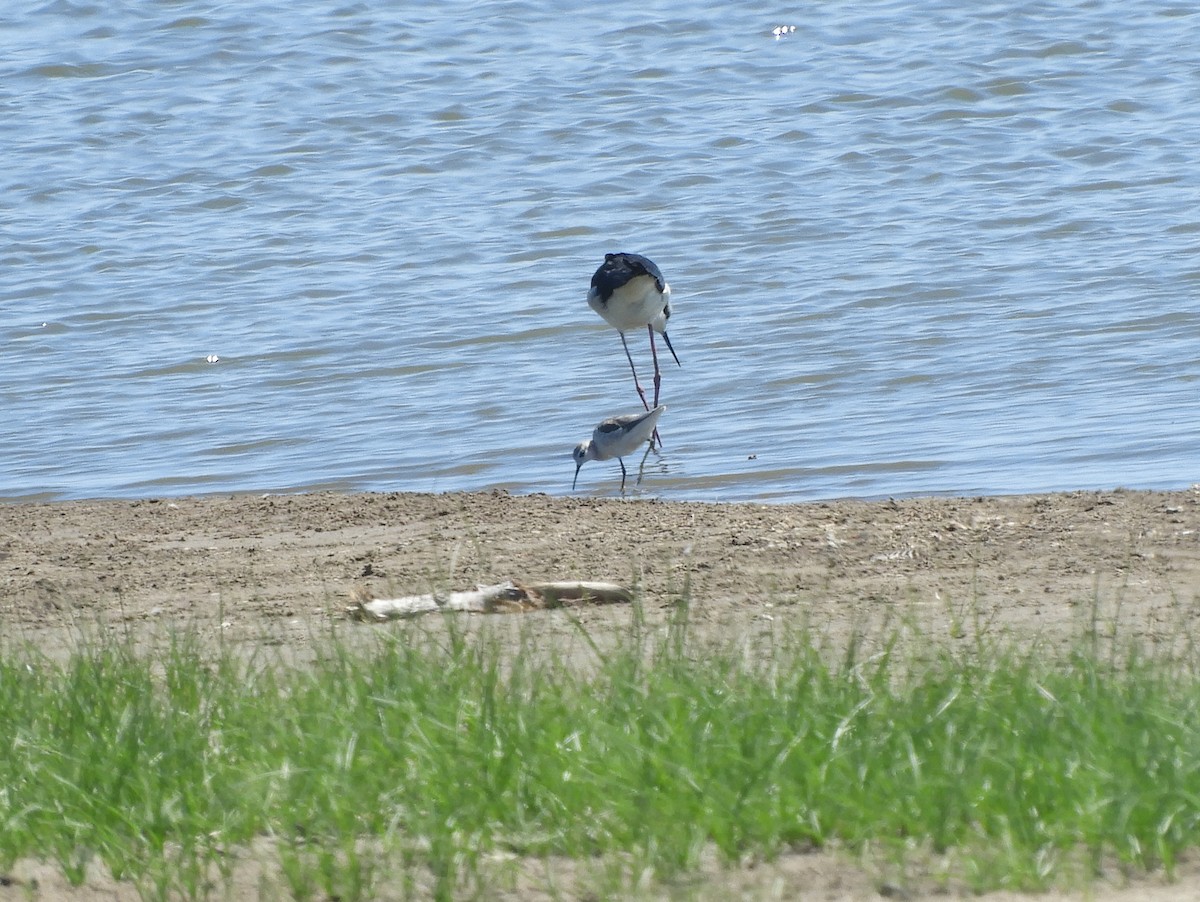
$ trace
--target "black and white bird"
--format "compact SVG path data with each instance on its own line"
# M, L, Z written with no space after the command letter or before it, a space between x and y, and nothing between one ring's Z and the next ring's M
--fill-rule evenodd
M597 425L590 440L582 442L573 450L572 455L577 465L572 490L576 487L579 471L584 463L590 460L609 460L616 457L621 465L622 475L621 489L624 489L627 472L622 458L636 450L641 444L652 441L658 419L666 409L666 405L660 405L649 411L607 418Z
M655 344L655 332L661 334L677 365L681 365L666 331L671 312L670 299L671 290L657 265L643 255L627 253L608 253L592 277L587 299L589 306L618 331L634 378L636 388L646 411L652 410L639 380L625 337L625 331L645 326L648 331L654 368L654 408L659 406L661 377Z

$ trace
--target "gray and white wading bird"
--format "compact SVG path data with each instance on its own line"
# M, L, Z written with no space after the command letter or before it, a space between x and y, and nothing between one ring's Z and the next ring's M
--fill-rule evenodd
M587 299L589 306L618 331L634 378L636 388L645 409L649 411L651 407L640 384L626 340L625 331L645 326L648 330L654 369L654 408L659 406L661 377L655 344L655 332L660 333L677 365L681 365L666 331L671 312L670 299L671 290L658 267L649 259L639 254L609 253L592 277Z
M660 405L649 411L619 416L606 419L596 426L590 441L581 442L572 452L576 467L572 490L576 487L579 470L587 460L608 460L617 457L622 469L622 489L624 489L627 473L622 458L636 450L643 443L651 441L659 418L666 409L666 405Z

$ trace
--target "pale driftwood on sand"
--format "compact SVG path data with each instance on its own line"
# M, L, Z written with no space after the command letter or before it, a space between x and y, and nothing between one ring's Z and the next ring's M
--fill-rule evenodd
M632 592L617 584L602 582L566 582L524 583L508 581L491 586L479 586L475 590L407 596L391 599L376 599L365 589L355 589L352 603L345 609L348 616L356 620L375 621L410 617L434 612L497 613L515 613L552 608L574 603L629 603L632 599Z

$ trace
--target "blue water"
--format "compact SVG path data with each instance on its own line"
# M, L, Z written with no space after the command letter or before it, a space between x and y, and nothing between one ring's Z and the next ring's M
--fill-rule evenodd
M545 2L288 4L151 2L121 5L13 0L0 15L0 500L160 496L232 491L492 489L569 494L574 467L568 452L603 417L640 408L618 338L584 303L589 278L607 250L639 251L657 261L674 289L670 334L684 366L664 366L663 453L649 458L637 493L671 499L778 500L1188 485L1197 480L1200 404L1200 14L1186 4L855 2L782 6L771 12L670 0L564 6ZM619 467L590 462L580 474L580 494L616 494ZM642 333L629 339L648 386L649 347Z

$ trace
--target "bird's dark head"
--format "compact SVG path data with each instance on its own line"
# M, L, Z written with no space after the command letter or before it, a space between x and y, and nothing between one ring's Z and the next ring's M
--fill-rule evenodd
M593 275L590 286L602 302L607 302L613 292L621 288L633 279L642 276L648 276L654 280L659 292L666 290L666 283L658 267L651 261L642 255L629 253L606 253L604 261Z

